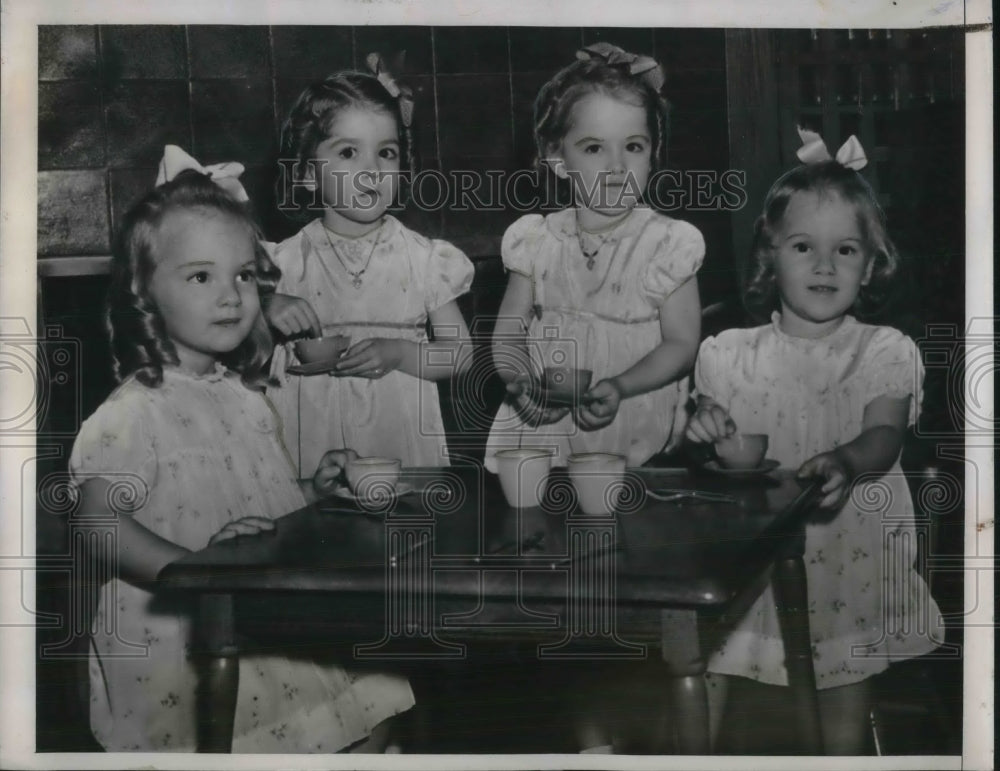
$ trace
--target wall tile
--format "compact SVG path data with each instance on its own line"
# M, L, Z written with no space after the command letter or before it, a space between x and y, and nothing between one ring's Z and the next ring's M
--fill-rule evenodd
M309 27L290 27L276 26L271 29L275 77L306 81L321 80L334 72L352 67L353 57L352 31L350 27L339 26Z
M507 29L500 27L435 27L434 32L434 47L437 73L497 73L509 71Z
M124 216L128 209L147 193L154 188L158 169L156 165L143 168L128 168L112 169L109 174L110 184L111 216L111 231L113 235L120 228Z
M109 254L109 241L107 207L108 196L104 170L83 170L79 171L40 171L37 176L38 192L38 252L43 255L78 254Z
M277 167L273 164L258 166L247 166L240 180L250 199L251 209L256 220L267 234L276 230L278 223L287 219L277 209L275 186L277 174Z
M94 78L97 74L97 37L96 28L92 26L53 26L46 25L38 27L38 80L48 80Z
M600 41L605 41L615 45L627 51L638 54L651 54L653 50L653 37L652 30L648 28L601 28L595 27L583 29L584 40L587 45Z
M504 194L503 183L508 179L510 162L509 155L493 156L456 156L450 166L444 170L449 183L450 194L447 206L443 210L443 225L447 238L478 237L490 236L499 237L516 216L507 210ZM457 171L468 172L475 175L478 182L474 187L467 182L460 181L456 175ZM499 181L488 176L486 172L500 173ZM459 189L469 191L460 194Z
M187 83L180 81L121 81L106 96L106 112L109 138L108 145L109 163L113 166L154 166L158 164L165 144L176 144L191 152L191 139L189 121L189 100Z
M196 156L203 164L233 160L249 165L266 165L275 162L277 145L273 122L271 81L217 80L192 83L192 119Z
M405 51L404 65L401 73L395 73L403 76L418 75L428 75L433 73L433 58L431 40L431 27L403 26L366 26L355 27L356 68L362 69L365 65L364 60L368 53L377 52L390 59L401 51Z
M120 79L148 78L155 79L183 79L187 77L187 61L185 31L183 26L122 25L101 27L101 34L104 82L114 82Z
M192 26L188 28L188 39L191 77L215 79L234 78L266 78L271 76L269 52L269 31L267 27L215 25L211 26Z
M695 69L706 69L725 70L726 65L725 48L725 29L655 29L654 34L655 49L654 56L666 69L668 89L675 77L682 78L680 71Z
M50 83L39 83L38 90L38 158L39 169L103 166L105 160L105 139L103 118L101 113L99 90L95 81L65 81Z
M512 126L509 78L505 75L486 75L474 76L449 75L437 77L440 143L442 160L446 167L450 158L457 154L472 156L509 156L512 151Z
M725 72L721 70L688 70L676 74L674 78L668 81L664 88L664 93L676 110L689 109L726 109L726 83Z
M525 72L546 72L548 77L575 60L575 54L582 46L582 31L578 28L509 27L511 62L511 69L514 73Z
M534 101L540 89L551 78L550 74L541 72L521 73L515 72L512 77L515 164L526 169L533 162L536 152L533 121Z

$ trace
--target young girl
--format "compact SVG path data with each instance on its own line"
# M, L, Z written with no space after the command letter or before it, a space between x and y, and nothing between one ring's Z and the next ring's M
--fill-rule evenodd
M202 173L186 170L145 197L127 214L114 250L107 316L116 378L122 383L82 426L70 459L71 476L79 489L81 515L116 519L117 573L111 592L102 592L90 652L91 724L96 738L108 751L196 749L196 672L186 653L191 630L180 610L145 590L165 564L222 539L273 529L272 519L305 505L308 499L331 490L350 451L323 454L311 481L300 487L278 434L278 423L261 391L264 364L271 350L270 335L260 310L259 293L274 286L275 270L244 207ZM364 740L384 720L414 704L407 680L382 675L360 676L305 660L244 656L240 658L239 689L234 726L233 752L330 752L356 743L373 750ZM116 481L131 485L135 504L127 515L109 503ZM136 656L136 645L149 646L145 655Z
M327 375L298 375L288 369L295 362L289 345L277 348L271 370L282 386L268 391L283 421L285 440L300 471L314 467L328 446L352 446L362 454L397 456L407 465L446 465L448 461L436 381L453 376L471 361L467 327L455 300L471 288L473 265L458 249L443 241L424 238L385 212L396 196L401 168L413 172L412 104L408 92L392 79L376 54L368 62L375 74L341 72L308 87L299 97L283 127L281 144L286 202L293 202L294 188L306 187L316 205L297 205L290 213L315 218L296 235L276 246L273 257L282 272L277 295L266 310L270 323L284 335L350 335L351 345ZM429 318L434 340L429 343L425 329Z
M752 272L745 294L748 309L772 321L763 327L730 330L703 342L694 372L699 404L686 433L695 442L711 443L738 430L769 435L769 455L805 477L822 477L823 511L807 528L805 554L815 666L826 751L854 755L865 750L870 678L894 661L930 652L942 638L938 609L914 568L913 506L898 460L907 424L916 421L923 371L915 344L895 329L861 324L851 314L874 306L897 271L898 258L871 188L854 169L864 166L864 156L853 136L833 161L817 136L809 132L799 157L808 162L783 175L769 191L755 231ZM710 660L709 671L779 685L787 684L780 630L769 588ZM709 691L724 700L725 677ZM712 709L716 721L721 703Z
M509 445L542 444L556 448L558 464L571 452L610 451L626 454L630 465L642 464L680 433L674 422L683 415L684 379L694 360L700 333L700 308L696 274L704 255L704 239L692 225L662 215L639 203L652 170L664 162L667 133L667 106L659 91L664 77L657 63L602 42L579 52L577 61L562 70L543 86L534 104L535 137L540 163L569 183L576 205L548 216L524 215L503 235L502 258L510 274L494 335L494 360L500 376L508 383L508 400L496 415L488 442L487 467L495 471L494 451ZM539 393L537 377L545 366L567 366L593 370L593 385L575 408L552 406Z

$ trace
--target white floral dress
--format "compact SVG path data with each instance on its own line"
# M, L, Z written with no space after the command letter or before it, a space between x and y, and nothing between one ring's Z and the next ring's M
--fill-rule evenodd
M321 220L314 220L297 234L274 247L272 257L283 273L276 291L307 299L318 315L325 334L349 334L352 345L371 337L400 338L417 342L427 341L426 325L428 314L467 292L472 282L474 267L461 251L445 241L428 239L407 228L390 215L385 216L369 258L367 254L350 269L357 273L368 262L358 287L332 247ZM281 418L285 441L300 476L312 476L323 453L334 447L351 447L363 455L384 455L399 458L409 466L447 466L447 448L436 383L393 370L379 379L322 375L298 376L287 372L288 365L297 364L291 344L276 348L271 371L281 384L267 391Z
M728 410L741 431L769 435L768 456L779 461L782 467L795 469L810 458L853 440L861 433L865 406L880 396L911 397L909 422L915 422L920 405L923 370L914 342L895 329L861 324L849 315L837 329L822 339L795 338L781 331L777 312L768 326L731 330L703 341L695 367L696 392L709 396ZM819 689L857 683L887 668L890 662L928 653L944 641L940 611L914 566L917 555L912 497L897 461L883 476L856 484L841 511L806 525L805 559L815 671ZM744 676L770 684L787 685L781 637L771 589L767 589L707 664L710 672Z
M592 384L627 370L662 342L658 308L665 298L696 274L704 258L704 241L699 231L688 223L667 217L645 207L637 207L604 244L590 270L578 242L576 211L571 208L546 216L526 215L509 227L502 240L502 257L506 268L532 279L535 311L527 333L528 350L535 368L562 364L593 370ZM545 445L556 449L555 463L563 466L569 453L605 450L625 454L630 465L640 465L680 436L684 426L683 405L687 395L687 377L659 389L622 401L613 423L596 431L580 431L570 414L555 424L533 428L522 423L511 404L503 403L493 423L487 444L486 467L495 472L495 452L507 446Z
M191 550L201 549L228 522L248 516L275 518L306 505L278 433L277 421L265 397L244 387L237 376L219 367L213 374L199 378L176 368L165 368L162 386L150 389L130 377L82 425L69 464L75 485L100 476L111 482L131 481L148 490L148 499L134 513L134 519L159 536ZM194 751L196 747L196 672L187 655L191 632L189 619L158 597L116 578L102 590L89 653L91 726L97 740L109 751ZM311 661L249 655L241 657L233 743L233 752L333 752L366 737L377 723L414 705L407 679L378 673L360 676L340 668Z

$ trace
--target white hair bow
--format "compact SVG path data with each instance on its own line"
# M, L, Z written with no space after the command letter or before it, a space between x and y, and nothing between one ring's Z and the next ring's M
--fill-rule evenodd
M831 157L828 149L823 140L818 133L797 127L798 133L803 144L797 151L798 158L805 164L812 164L832 160L836 160L841 166L857 171L867 166L867 158L859 141L855 135L851 135L839 149L835 157Z
M248 195L238 179L244 170L244 166L237 162L228 162L203 166L181 148L175 145L166 145L159 167L156 184L158 186L174 179L176 175L185 170L194 170L204 174L239 202L249 201Z

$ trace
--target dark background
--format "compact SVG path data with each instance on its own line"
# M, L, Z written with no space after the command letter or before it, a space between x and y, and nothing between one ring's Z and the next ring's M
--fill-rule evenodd
M532 166L531 107L537 89L583 45L600 39L657 58L666 69L665 93L673 108L667 167L686 172L746 172L749 203L739 211L683 209L670 214L696 224L705 237L708 253L699 277L703 306L725 304L706 321L706 333L748 322L740 308L738 286L749 234L768 185L795 161L796 123L822 132L833 152L851 132L858 135L871 161L865 171L888 214L890 231L905 256L902 289L876 321L893 324L922 343L931 327L952 331L933 343L952 352L944 365L928 366L923 417L903 456L913 474L962 474L961 454L950 461L939 458L941 446L962 444L956 353L961 349L964 314L964 42L961 30L752 30L620 28L145 26L51 26L39 28L38 203L39 328L76 341L69 382L55 381L60 366L50 361L46 372L53 397L39 415L39 443L53 454L39 463L39 482L64 469L76 425L107 397L113 385L100 317L110 239L125 209L152 186L164 144L179 144L204 164L236 159L247 167L243 181L269 239L285 238L298 227L277 213L274 204L278 127L302 86L339 69L362 66L367 52L407 53L403 78L416 94L415 123L422 169L514 172ZM448 239L466 251L476 265L476 280L461 308L483 336L488 333L506 283L499 257L499 238L519 214L512 211L418 211L412 206L399 217L422 234ZM55 749L86 740L86 696L74 663L49 663L39 668L39 749ZM500 390L489 380L472 412L441 388L451 447L477 457ZM961 554L962 505L960 499L929 513L934 551ZM39 512L39 552L63 554L65 535L56 519ZM961 576L939 575L933 588L945 611L961 611ZM57 576L39 580L40 606L63 609L67 589ZM961 697L953 683L944 689L953 713ZM949 630L949 640L961 640L957 623ZM58 640L66 629L39 633Z

